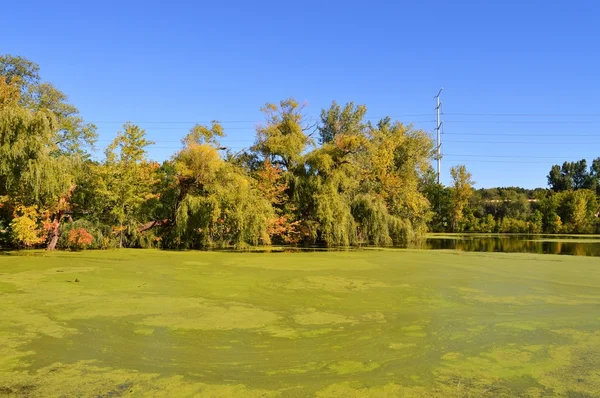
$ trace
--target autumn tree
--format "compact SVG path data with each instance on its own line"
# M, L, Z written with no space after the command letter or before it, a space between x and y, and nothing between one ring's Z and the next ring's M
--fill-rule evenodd
M49 250L55 248L61 220L69 208L70 196L76 183L75 171L85 155L84 147L92 145L96 137L95 126L85 123L74 106L68 103L66 95L47 82L41 82L38 65L21 57L7 56L0 56L0 130L0 160L0 196L6 197L4 209L35 205L46 218L45 224L48 234L47 242Z
M248 152L242 155L245 159L246 167L259 182L262 190L266 189L266 179L270 179L281 188L276 201L271 203L277 215L272 221L271 234L276 241L295 243L313 236L313 233L307 219L307 196L311 194L307 191L305 162L306 152L313 143L309 131L311 127L306 116L303 112L304 105L290 98L275 104L268 103L261 109L265 118L265 123L257 127L255 143Z
M390 214L394 217L390 223L393 228L392 237L395 243L407 242L423 236L426 231L426 225L431 216L430 205L426 197L420 190L420 181L429 168L433 145L432 141L428 134L421 130L417 130L398 122L394 123L387 117L378 122L376 126L371 126L369 134L369 149L364 168L367 176L364 189L368 189L383 199Z
M58 145L56 140L57 120L54 114L47 109L32 110L19 105L19 91L15 89L18 83L18 77L10 79L0 76L0 92L2 96L0 103L0 200L4 219L18 218L22 222L33 212L24 212L20 216L14 213L15 209L22 209L33 206L47 219L45 223L50 235L48 248L53 249L56 242L53 237L57 232L59 223L74 182L72 171L78 160L62 154L57 149ZM45 242L45 238L36 243Z
M270 244L270 238L268 233L269 223L274 217L274 212L268 200L262 196L256 186L256 182L248 176L244 170L223 160L216 147L210 144L210 140L196 140L198 131L211 131L206 126L199 129L197 125L183 140L184 148L175 155L173 163L177 181L177 197L174 209L172 234L169 238L168 244L175 247L192 248L198 249L213 246L225 246L230 245L241 246L245 244ZM221 131L220 126L213 125L212 130Z
M302 209L303 222L308 225L317 240L328 245L345 245L362 243L384 245L405 243L423 235L426 229L426 222L430 216L428 201L418 189L420 176L428 166L432 146L431 140L425 132L384 119L374 126L364 120L367 107L348 104L343 107L333 103L330 109L323 111L318 129L322 145L306 155L306 173L303 178L297 177L302 183L303 200L298 204Z

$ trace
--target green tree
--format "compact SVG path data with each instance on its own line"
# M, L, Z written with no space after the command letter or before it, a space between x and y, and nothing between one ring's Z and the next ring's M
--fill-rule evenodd
M600 197L600 156L592 161L592 165L590 166L589 181L588 188L595 191Z
M534 234L539 234L543 232L543 216L541 212L539 210L535 210L531 215L528 220L529 229L529 233Z
M39 65L22 57L8 55L0 56L0 76L3 76L8 84L13 84L19 91L18 105L34 112L45 110L51 112L56 120L53 135L54 150L63 153L76 153L84 156L86 147L92 147L97 138L96 125L84 121L76 107L68 103L68 97L50 83L42 81L39 72Z
M564 162L562 167L556 165L552 166L551 170L548 176L548 184L552 189L553 191L558 192L569 190L588 189L595 189L596 183L595 173L597 168L593 163L591 170L588 171L587 163L585 159L574 162Z
M598 204L595 192L584 189L560 193L556 197L558 204L558 213L562 218L564 232L571 233L593 233L595 228L596 214L598 211Z
M114 230L119 236L119 247L123 246L125 233L134 234L142 221L138 216L143 204L154 197L153 186L157 180L156 172L159 166L154 162L149 161L146 156L146 147L154 143L145 138L145 131L139 127L130 123L126 123L121 131L107 148L105 152L106 159L100 170L101 180L100 193L104 198L105 211L109 216L109 222L114 226Z
M266 119L266 124L257 128L257 137L254 145L251 150L258 153L265 159L269 159L272 164L279 165L286 170L291 170L300 164L304 152L307 146L313 142L305 132L309 127L306 122L306 117L302 114L304 106L291 98L281 101L279 105L271 104L267 104L261 109L265 115Z
M452 195L452 229L454 232L460 230L465 208L469 202L469 198L473 195L473 187L472 175L467 171L466 166L461 165L451 167L451 175L453 182L451 189Z
M357 227L365 233L368 222L355 219L358 208L355 203L353 215L353 204L359 189L362 168L361 161L367 149L366 125L363 120L366 110L365 106L356 106L352 103L345 105L343 109L334 102L328 110L322 110L321 121L318 127L322 144L320 148L316 148L306 156L307 173L304 177L304 192L313 194L304 196L300 205L304 210L304 225L311 230L311 235L318 242L328 245L350 245L358 242ZM367 233L362 236L367 242L373 238L372 234ZM364 198L363 205L373 202ZM297 177L302 177L303 172Z
M559 192L569 190L573 188L573 182L572 177L563 173L559 165L553 165L547 178L548 180L548 184L554 192Z
M196 124L190 131L182 141L183 145L200 144L209 144L215 146L219 145L218 139L224 137L224 132L223 128L217 121L213 121L210 128L204 125Z
M335 100L327 110L322 110L321 115L321 123L318 127L320 144L323 145L331 142L339 135L360 135L367 127L364 122L364 118L367 110L366 106L362 105L356 105L352 102L347 104L342 108Z
M427 199L430 204L432 215L430 222L428 224L429 230L435 232L448 232L451 226L451 207L452 201L450 189L437 182L437 173L430 167L428 171L422 175L419 189Z

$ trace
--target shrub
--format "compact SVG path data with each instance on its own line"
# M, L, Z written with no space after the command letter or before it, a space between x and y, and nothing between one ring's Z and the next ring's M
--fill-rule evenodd
M41 244L44 240L44 232L39 223L39 215L35 207L20 206L16 209L15 216L10 224L11 241L18 246L30 248L29 247Z
M87 248L91 246L92 242L94 241L94 237L86 230L83 228L74 228L69 231L68 240L68 244L70 249L75 250L82 250Z
M109 248L104 246L104 240L105 236L109 235L109 231L103 231L108 228L98 223L84 219L80 219L75 221L68 221L61 223L60 232L60 236L58 244L58 247L62 249L70 249L72 248L69 242L70 230L81 228L87 231L93 238L92 243L86 249L102 249Z
M498 232L503 233L529 233L529 225L527 221L521 220L505 217L497 225Z
M10 241L10 237L8 228L5 227L3 222L4 221L0 220L0 248L7 247L9 246Z
M155 235L154 232L149 230L150 231L145 231L140 233L138 232L133 236L131 240L131 244L135 247L146 249L147 248L156 248L159 244L160 238Z

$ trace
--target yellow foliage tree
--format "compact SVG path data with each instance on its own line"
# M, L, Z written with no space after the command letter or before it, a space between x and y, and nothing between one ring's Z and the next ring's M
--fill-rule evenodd
M45 239L45 232L40 222L41 215L36 206L26 206L20 205L15 209L15 213L10 225L11 237L13 241L17 246L26 247L31 247L43 243Z

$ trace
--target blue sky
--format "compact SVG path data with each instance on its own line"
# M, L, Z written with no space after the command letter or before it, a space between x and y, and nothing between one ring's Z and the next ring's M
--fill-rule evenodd
M600 57L598 53L600 4L593 1L554 2L550 1L310 1L296 2L274 1L173 1L35 1L9 2L3 5L0 53L25 56L41 65L42 77L66 92L85 118L99 125L100 147L106 145L126 120L142 125L156 144L149 155L158 160L166 159L179 147L179 140L195 122L222 121L228 135L224 143L235 148L252 145L255 125L263 120L259 109L263 104L291 97L307 102L307 113L315 117L334 100L366 104L370 118L388 115L434 133L434 95L444 86L443 182L449 182L449 166L466 163L479 187L518 185L526 187L546 186L546 176L553 163L600 156Z

